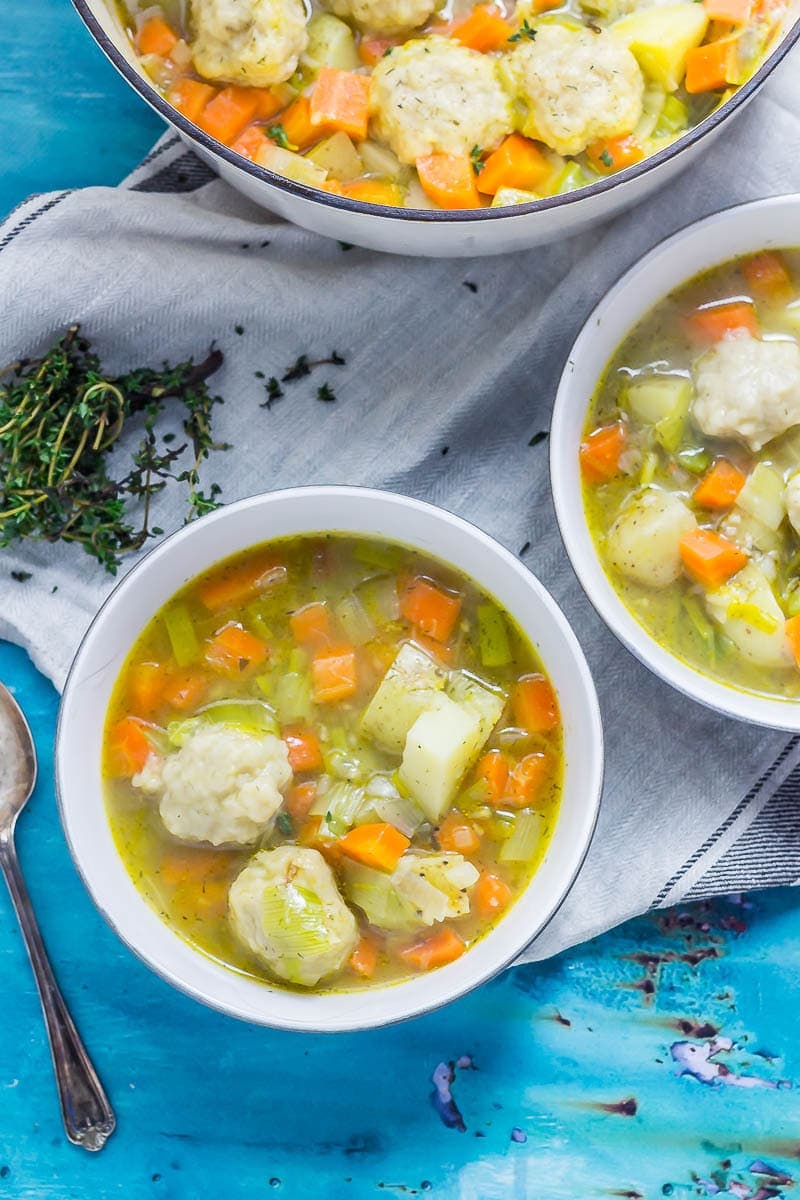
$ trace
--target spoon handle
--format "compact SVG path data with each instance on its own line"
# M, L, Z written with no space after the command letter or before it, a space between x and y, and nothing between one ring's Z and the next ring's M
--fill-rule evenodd
M100 1150L114 1130L116 1123L115 1116L67 1008L54 976L21 871L12 836L0 839L0 862L17 915L35 978L45 1019L55 1072L64 1127L69 1141L91 1151Z

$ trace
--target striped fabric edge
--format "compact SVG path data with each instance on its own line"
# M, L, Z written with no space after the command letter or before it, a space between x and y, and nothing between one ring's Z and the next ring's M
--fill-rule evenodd
M0 252L8 246L37 220L54 209L68 197L73 194L74 189L68 189L58 193L37 194L30 197L17 206L0 225Z
M649 911L668 906L687 899L690 894L696 899L708 894L701 886L701 881L713 870L715 866L731 853L779 791L795 776L800 788L800 736L796 735L789 740L779 755L738 802L727 817L662 887L649 906ZM770 877L770 884L777 881ZM742 890L736 887L727 890Z
M137 192L175 194L195 191L216 179L215 173L185 145L177 134L169 132L163 135L144 159L119 185L123 189Z

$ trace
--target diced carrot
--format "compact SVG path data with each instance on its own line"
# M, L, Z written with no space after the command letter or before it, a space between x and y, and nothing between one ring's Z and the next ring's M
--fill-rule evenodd
M165 684L163 696L165 702L174 708L181 710L189 710L195 708L203 699L208 689L210 680L204 673L186 669L171 673Z
M478 913L486 918L494 916L508 906L512 897L512 892L509 886L502 878L490 872L483 872L477 881L472 895Z
M439 931L399 951L399 955L407 965L416 970L428 970L445 965L456 960L467 950L466 945L459 935L449 927L445 927Z
M281 110L287 102L271 88L251 88L256 101L255 119L261 121L268 120Z
M399 43L394 39L365 36L360 39L358 47L358 53L361 60L367 66L374 66L386 55L387 51L393 48Z
M746 481L746 476L727 460L721 458L716 461L694 490L692 498L696 504L709 509L725 509L733 504Z
M717 342L730 333L740 330L747 330L754 338L759 336L759 323L754 305L750 301L733 300L708 305L697 309L685 318L685 324L690 334L697 340L708 343Z
M453 665L455 654L454 646L442 644L416 630L414 634L414 642L429 655L445 665Z
M606 482L618 475L621 469L620 461L627 444L627 433L625 423L617 420L613 425L597 427L580 446L580 464L584 478L593 483Z
M329 610L326 602L312 602L297 610L290 615L289 621L292 634L296 641L303 645L320 646L327 644L330 640L331 634L331 626Z
M190 120L197 124L206 106L216 94L217 89L210 85L191 78L186 77L176 81L168 91L167 98L172 105Z
M459 853L465 856L473 855L480 849L481 839L474 827L459 812L451 811L438 828L436 835L437 842L441 850L452 853Z
M465 20L456 25L452 32L452 38L467 47L480 52L487 52L497 50L505 46L513 29L503 18L496 8L479 3Z
M420 183L429 198L442 208L454 210L480 208L481 204L472 163L468 156L441 154L432 154L418 158L416 164Z
M255 161L259 152L268 144L269 140L258 125L249 125L231 144L231 149L251 161Z
M199 882L208 877L224 873L231 864L233 857L228 851L194 849L169 849L164 855L158 870L159 878L170 886L178 886L189 881Z
M410 844L410 840L389 823L372 823L357 826L339 839L339 847L345 855L369 867L391 873Z
M203 583L198 590L199 599L208 610L216 612L244 602L259 592L285 578L287 569L272 556L261 556L256 559L222 570Z
M197 889L192 889L191 899L195 914L205 919L222 918L227 912L230 883L228 879L213 878L204 880Z
M742 263L741 270L752 292L762 299L777 302L786 302L793 296L794 290L789 272L783 257L777 252L766 251L749 258Z
M174 48L179 39L177 35L162 16L154 15L143 22L136 36L136 47L140 55L154 55L166 58Z
M302 95L284 110L277 123L281 126L289 143L298 149L306 149L321 138L323 131L311 123L310 114L310 102L308 96Z
M710 20L737 26L744 26L750 23L753 7L753 0L704 0L705 11Z
M800 668L800 616L795 616L790 618L786 621L785 630L788 641L795 658L796 663Z
M610 139L599 139L590 144L586 151L589 162L599 173L608 174L619 171L640 162L645 156L644 148L633 134Z
M485 781L489 788L489 804L496 805L504 796L509 774L509 763L505 754L500 749L493 749L484 754L477 764L476 771L476 778Z
M366 140L368 130L370 81L369 77L355 72L332 67L323 67L320 71L310 98L310 124L318 129L329 129L343 131L356 140Z
M323 818L317 815L307 817L299 831L297 837L298 844L305 846L310 846L320 851L332 867L336 867L341 861L343 855L339 839L322 836L321 829Z
M156 662L142 662L136 664L131 670L128 683L128 697L130 705L135 714L141 716L151 716L163 701L163 693L166 677L166 669L164 665Z
M282 738L287 747L289 763L293 771L298 772L317 770L324 764L319 740L313 729L303 726L292 726L285 728L282 732Z
M403 195L397 184L388 181L368 179L358 179L344 184L340 184L337 190L339 194L361 202L392 207L402 207L404 203Z
M709 590L719 587L740 570L747 563L747 555L735 545L714 531L702 528L697 528L683 535L679 544L681 560L687 574L696 582Z
M564 0L533 0L533 13L539 14L559 8L563 6Z
M370 978L374 973L378 963L379 955L378 945L374 938L363 934L348 961L348 965L354 973L365 978Z
M493 195L501 188L506 187L525 190L533 190L554 171L551 164L535 143L517 133L512 133L504 139L500 147L487 157L477 178L477 188L482 193Z
M687 56L684 86L689 94L695 94L722 89L734 81L735 70L736 38L723 38L690 50Z
M560 716L558 702L552 686L547 678L540 674L532 674L521 677L512 692L512 703L515 722L521 728L533 733L544 733L557 728L560 723Z
M198 121L199 126L208 134L226 145L232 142L254 118L257 107L257 99L250 88L235 86L228 86L222 90L209 102Z
M244 629L240 624L232 622L220 629L206 645L204 653L205 660L213 669L230 676L236 677L260 665L267 658L267 649L264 643Z
M285 809L296 823L304 821L314 804L317 793L317 784L313 780L294 785L287 793L284 802Z
M412 624L424 635L440 643L446 643L450 639L461 611L462 601L460 597L445 591L423 577L415 577L404 586L399 597L401 616Z
M126 716L117 722L110 731L108 742L108 764L111 775L116 778L129 778L139 773L144 767L148 758L153 751L153 747L147 733L148 724L134 716Z
M527 808L535 801L551 770L551 760L547 754L537 752L524 756L510 773L502 805L513 808Z
M312 661L311 666L313 698L318 703L334 703L350 697L356 693L358 686L358 674L355 648L347 644L329 647L317 653Z

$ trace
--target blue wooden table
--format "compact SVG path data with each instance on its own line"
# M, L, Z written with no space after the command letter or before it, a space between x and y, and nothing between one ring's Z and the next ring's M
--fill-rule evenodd
M8 902L0 891L0 1198L74 1200L286 1197L295 1200L427 1196L451 1200L561 1200L714 1196L750 1200L793 1197L800 1182L800 1046L796 1017L800 984L800 922L793 893L780 892L686 908L640 920L542 966L516 969L445 1010L399 1027L360 1035L309 1037L250 1028L201 1008L153 976L116 941L92 906L74 871L59 828L51 779L57 695L18 649L0 643L0 677L13 687L31 719L41 763L41 781L20 826L20 852L57 972L118 1112L119 1129L102 1154L92 1157L66 1143L60 1126L36 995ZM33 20L29 2L4 0L5 27L14 33L0 60L0 213L32 191L117 181L155 139L161 127L99 57L65 0L39 0ZM44 59L58 78L58 105L42 83Z

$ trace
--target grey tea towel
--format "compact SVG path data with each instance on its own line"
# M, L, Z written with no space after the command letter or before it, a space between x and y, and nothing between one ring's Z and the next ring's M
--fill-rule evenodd
M547 429L556 384L569 347L591 307L621 272L662 237L716 208L800 187L800 61L795 53L757 102L686 174L640 208L574 240L499 259L440 261L388 257L322 239L258 211L212 175L170 134L121 187L34 197L0 227L0 291L6 302L0 329L0 362L40 351L67 325L79 320L112 370L201 354L217 339L227 357L213 383L227 399L217 418L219 434L234 447L208 464L205 482L218 481L228 502L253 492L312 482L355 483L395 489L442 505L475 522L523 557L563 607L584 646L600 692L606 736L607 772L601 819L588 859L567 902L524 957L543 958L652 907L727 891L796 882L800 877L800 740L727 720L677 695L634 660L602 625L574 578L558 536L550 498L545 440L531 446L532 435ZM59 687L83 631L112 582L78 549L37 545L0 553L0 634L20 642ZM279 376L301 354L324 359L335 349L347 360L295 385L269 410L257 371ZM184 515L174 497L160 500L156 523L171 531ZM338 399L323 405L315 391L330 382ZM13 581L11 570L31 572L26 582Z

